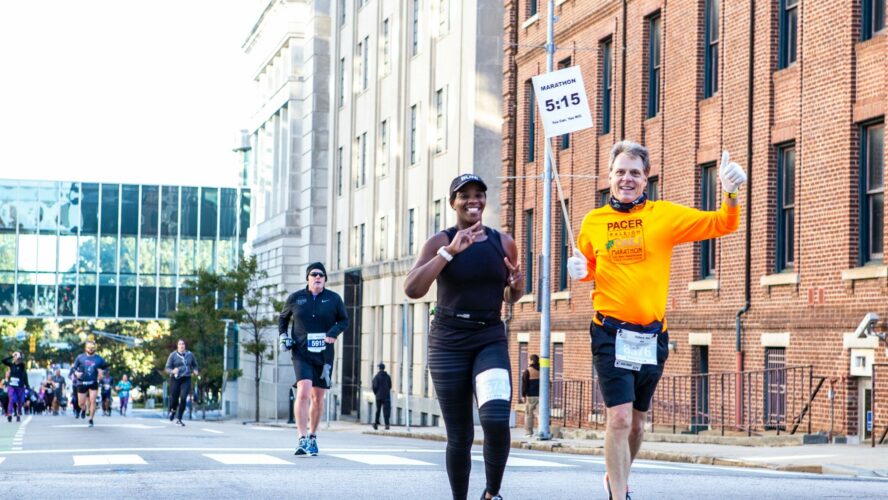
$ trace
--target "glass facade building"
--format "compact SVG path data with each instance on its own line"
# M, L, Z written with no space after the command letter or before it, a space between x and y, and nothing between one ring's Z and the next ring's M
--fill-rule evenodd
M222 273L234 268L243 251L250 219L251 194L248 188L231 188L9 180L0 180L0 316L144 319L164 318L178 306L180 287L201 269Z

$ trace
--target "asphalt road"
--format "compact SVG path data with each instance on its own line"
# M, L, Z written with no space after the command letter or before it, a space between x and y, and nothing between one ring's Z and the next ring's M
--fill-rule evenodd
M70 416L36 416L25 418L21 423L0 421L0 498L173 498L248 499L271 498L350 499L451 498L444 465L444 443L395 437L364 435L354 427L319 430L319 457L294 457L297 436L292 428L245 425L235 422L186 421L186 427L178 427L152 413L141 413L142 417L97 417L94 429ZM888 481L779 472L767 470L639 461L635 462L630 480L633 499L754 498L888 498ZM605 498L601 484L604 468L601 457L512 450L501 493L505 499L572 499ZM469 498L478 498L483 488L483 461L476 445Z

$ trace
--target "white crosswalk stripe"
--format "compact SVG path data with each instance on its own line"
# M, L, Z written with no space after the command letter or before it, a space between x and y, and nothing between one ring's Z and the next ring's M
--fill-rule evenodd
M205 456L218 462L228 465L293 465L293 463L267 454L202 454Z
M74 466L93 466L116 465L148 465L139 455L131 454L123 454L119 455L73 455Z
M352 461L360 462L370 465L409 465L426 466L435 465L431 463L399 456L383 454L332 454L332 456Z
M574 467L574 465L556 462L514 457L510 456L507 462L507 467ZM484 461L483 456L472 455L472 460L482 462Z

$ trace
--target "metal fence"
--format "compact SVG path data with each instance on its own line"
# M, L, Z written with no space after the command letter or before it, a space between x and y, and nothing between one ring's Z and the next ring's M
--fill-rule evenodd
M801 426L811 433L813 411L825 411L827 404L825 394L819 401L817 396L826 378L813 376L813 366L796 366L753 371L663 376L652 399L648 420L655 430L671 429L673 433L696 433L709 430L745 432L749 435L771 431L795 433ZM596 379L586 380L569 380L552 382L551 394L559 396L552 398L551 419L553 425L574 428L603 428L606 421L606 409Z

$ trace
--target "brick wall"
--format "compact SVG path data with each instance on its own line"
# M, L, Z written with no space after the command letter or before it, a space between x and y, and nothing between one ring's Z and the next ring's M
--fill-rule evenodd
M778 15L776 2L756 1L752 82L749 73L751 0L720 2L719 87L713 97L703 100L704 2L628 1L625 98L622 79L623 2L568 0L556 6L556 63L568 56L581 67L596 127L571 134L571 146L556 155L573 227L577 231L583 216L598 205L598 191L607 188L608 151L624 129L626 138L645 143L651 151L652 175L659 176L660 198L691 206L700 206L700 165L717 160L724 148L750 173L751 183L741 190L742 216L738 231L719 240L716 249L718 290L690 291L687 284L699 279L699 244L685 244L674 249L667 314L671 339L676 344L666 368L667 374L691 373L692 359L688 333L710 332L709 372L732 371L737 365L735 315L745 304L746 212L751 207L750 309L742 318L741 336L745 369L764 369L763 333L789 333L786 366L814 365L814 375L828 377L835 384L835 431L857 434L857 379L849 375L849 351L842 348L843 333L852 332L867 311L883 317L878 329L885 331L888 314L888 279L843 279L843 272L858 266L858 156L860 123L884 118L888 100L888 34L884 31L860 43L858 1L800 2L797 62L778 71ZM503 176L540 176L543 172L543 129L536 119L536 161L527 162L527 80L546 69L546 2L540 2L539 20L528 23L523 1L506 2L505 30ZM777 146L791 142L796 148L795 264L789 271L798 275L797 283L761 286L761 278L775 274ZM552 301L551 331L565 333L565 379L588 379L591 375L591 353L588 346L592 283L569 283L569 298ZM502 226L514 234L526 270L524 209L534 208L534 256L539 255L542 241L543 192L541 179L509 179L501 203L515 209L516 216ZM661 112L646 119L647 32L645 18L658 10L661 16ZM613 122L610 134L599 135L601 108L601 40L613 37ZM533 300L526 299L511 309L512 343L518 333L530 333L529 352L538 352L540 315ZM556 284L559 268L560 217L557 196L553 196L552 279ZM815 402L814 431L830 428L826 384ZM753 86L751 148L748 139L750 82ZM876 351L876 362L886 362L884 343ZM888 391L881 391L882 404L888 407ZM534 281L540 276L538 262L534 262ZM517 368L517 346L511 350ZM598 175L595 179L567 175Z

